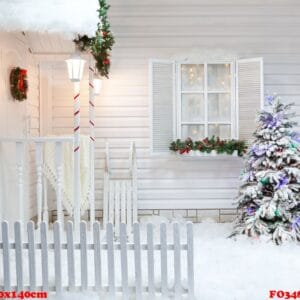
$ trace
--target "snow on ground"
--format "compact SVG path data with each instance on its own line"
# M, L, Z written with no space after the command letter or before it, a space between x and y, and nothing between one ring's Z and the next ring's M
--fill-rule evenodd
M286 244L282 246L277 246L270 242L265 242L244 237L240 237L236 240L226 238L231 232L231 224L220 224L209 222L194 225L195 267L195 285L196 299L207 300L264 300L269 299L269 290L281 290L292 291L300 289L299 282L300 261L299 256L299 245L293 244ZM100 297L97 293L89 292L87 293L67 293L59 297L50 294L50 299L55 300L73 300L108 299L104 296ZM129 255L128 262L132 272L129 276L129 283L134 286L133 275L134 261L132 255ZM160 281L159 275L160 271L159 258L159 254L155 258L156 264L155 279L158 286ZM107 265L105 253L102 257L104 270L103 281L107 282ZM156 240L159 238L158 232L160 219L150 219L156 222L155 236ZM67 267L65 264L63 272L64 284L67 284ZM147 266L142 267L144 285L147 281L146 274ZM80 270L80 255L76 256L76 270ZM173 283L173 270L170 266L169 270L170 276L170 287ZM121 272L116 271L117 283L120 284L121 280ZM90 283L93 283L94 278L93 269L89 276ZM116 269L119 270L120 264L117 253L116 258ZM171 242L172 238L171 232L169 231L168 241ZM90 260L89 264L93 265L92 255L89 255ZM170 254L170 265L172 267L173 258ZM183 281L186 282L186 275L183 271ZM183 256L182 263L185 270L185 260ZM76 280L77 284L80 284L80 275ZM141 236L142 240L146 238L142 231ZM148 261L144 255L143 262ZM52 282L54 281L53 275L50 275ZM181 227L183 236L184 226ZM66 259L63 260L66 265Z
M231 232L232 224L220 224L209 222L202 223L194 225L195 247L195 279L196 299L209 300L214 300L218 299L227 300L256 300L268 299L269 294L269 290L281 290L292 291L300 289L299 282L300 260L299 257L299 245L291 244L286 244L282 246L277 246L270 242L265 242L244 237L240 237L236 240L226 238ZM60 298L66 300L77 300L100 299L98 295L94 293L88 293L86 294L78 294L66 295ZM57 299L56 296L50 299Z

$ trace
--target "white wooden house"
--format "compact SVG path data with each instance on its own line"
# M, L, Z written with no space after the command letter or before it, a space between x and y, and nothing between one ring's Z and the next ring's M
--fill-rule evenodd
M111 55L110 79L103 79L100 95L95 96L93 85L93 62L88 54L81 55L87 62L79 85L71 83L65 61L75 52L73 40L76 33L93 34L97 27L98 0L55 0L47 1L25 0L0 0L0 267L0 291L31 291L56 292L59 300L62 292L80 291L84 297L87 291L96 291L95 298L116 299L116 293L128 300L133 294L135 299L153 298L158 294L165 298L193 300L221 284L217 294L226 290L225 297L253 295L246 285L257 285L252 278L239 283L236 278L247 278L252 260L235 260L236 253L247 250L239 246L215 247L224 240L212 238L211 244L205 242L201 252L199 236L204 232L197 229L198 238L195 242L198 255L194 261L193 223L152 224L164 218L144 218L151 223L139 225L137 217L160 216L170 219L184 218L198 223L208 218L221 222L231 221L237 212L233 201L237 194L243 159L233 155L176 155L167 149L173 140L189 138L200 139L214 135L226 139L243 139L250 142L255 126L255 113L264 106L264 96L269 93L278 93L285 102L295 101L298 121L300 110L300 0L126 0L110 0L109 20L116 39ZM15 66L27 69L29 89L27 101L13 101L10 89L10 72ZM220 260L230 262L232 270L239 263L244 267L228 279L233 285L214 275L220 268ZM227 227L219 224L198 224L197 228L208 228ZM263 268L254 270L265 278L268 274ZM268 247L271 259L280 257Z
M109 142L111 149L111 168L121 176L128 167L128 148L134 140L137 149L138 215L161 215L170 218L181 216L197 222L209 216L219 221L230 221L235 213L233 200L236 195L243 161L235 157L178 157L168 153L168 145L174 138L199 137L215 134L223 137L248 139L255 127L255 113L263 104L263 93L279 93L285 101L294 100L300 113L300 64L299 23L300 7L297 0L276 0L272 1L248 0L202 0L172 1L168 0L140 1L133 0L127 1L111 0L110 19L116 42L112 55L112 65L109 80L104 80L100 96L96 98L96 156L95 161L96 217L102 216L105 143ZM59 33L22 31L7 32L3 29L0 35L0 137L7 138L33 137L56 135L73 135L73 113L72 86L69 80L64 60L74 51L74 46L69 37ZM0 179L1 219L15 220L18 203L15 169L15 155L10 147L1 162L2 172ZM9 68L17 65L28 68L29 90L28 100L21 103L11 100L8 82ZM26 179L28 197L24 206L26 220L36 216L35 177L34 158L31 154ZM82 92L81 104L82 134L88 134L88 71L86 70L81 84ZM189 83L189 71L200 80L195 83ZM213 115L219 107L218 119L212 120Z

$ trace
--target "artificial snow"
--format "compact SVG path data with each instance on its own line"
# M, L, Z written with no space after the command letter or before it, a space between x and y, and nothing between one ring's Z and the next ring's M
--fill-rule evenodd
M273 242L251 239L244 236L236 238L237 240L227 238L232 229L232 224L226 223L224 224L208 222L203 223L194 224L194 244L195 256L194 260L195 272L195 289L196 299L209 300L221 299L224 300L255 300L268 299L269 294L269 290L280 290L293 291L299 289L299 272L300 268L299 249L299 245L292 243L288 243L281 246L276 246ZM79 300L101 299L96 293L87 292L89 293L66 294L59 297L52 296L51 299L72 300ZM153 220L157 229L154 231L157 239L158 235L159 218ZM172 232L168 230L168 240L172 242ZM159 274L159 267L156 273ZM146 271L146 267L141 269Z
M98 18L97 10L99 7L98 0L0 0L0 31L22 31L45 32L59 32L71 36L77 33L90 35L94 34L97 28Z

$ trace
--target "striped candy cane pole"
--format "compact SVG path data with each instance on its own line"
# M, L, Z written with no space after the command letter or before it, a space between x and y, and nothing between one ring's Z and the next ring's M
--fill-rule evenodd
M90 140L90 163L89 167L90 173L90 195L89 199L90 213L90 222L92 227L95 220L95 176L94 172L95 154L95 106L94 99L95 101L94 86L93 82L94 78L94 72L95 72L92 58L90 58L89 65L89 118Z
M80 83L75 81L74 86L74 220L75 230L79 232L80 218L80 206L81 192L80 169Z

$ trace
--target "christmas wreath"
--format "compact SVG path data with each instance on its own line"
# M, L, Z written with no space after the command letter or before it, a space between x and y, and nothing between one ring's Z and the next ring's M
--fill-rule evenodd
M13 68L10 74L10 88L12 96L15 100L22 101L26 99L27 99L28 84L27 77L27 70L16 67L17 68Z
M110 29L110 25L108 21L107 14L110 6L107 4L106 0L99 0L99 4L100 8L98 9L99 17L99 21L97 30L94 37L89 37L86 35L79 35L74 41L77 47L81 52L85 52L90 51L94 58L96 62L96 68L101 76L108 78L109 71L110 65L110 52L115 42L114 37Z

